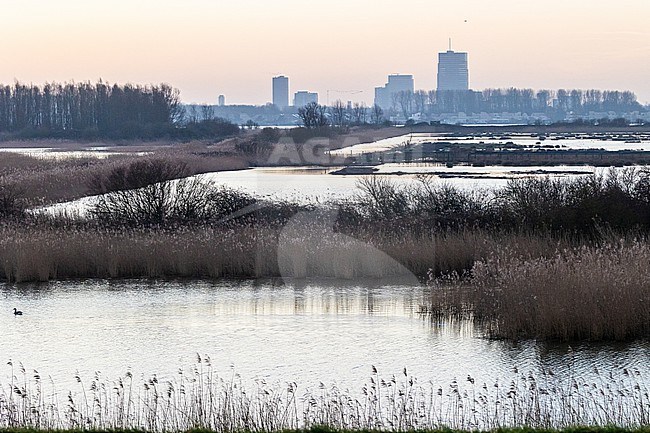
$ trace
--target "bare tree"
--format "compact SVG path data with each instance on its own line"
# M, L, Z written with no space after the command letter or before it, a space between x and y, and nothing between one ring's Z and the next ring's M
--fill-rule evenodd
M346 107L341 100L337 100L330 108L331 117L333 126L340 128L344 128L347 124Z
M303 107L299 108L298 113L299 116L302 121L304 126L309 129L316 129L326 127L329 123L326 114L326 107L319 104L315 102L312 102Z
M202 120L204 121L208 121L214 119L214 107L210 105L206 104L205 104L201 106L201 110Z
M419 90L414 93L414 98L415 112L422 113L426 112L425 111L426 105L428 97L428 93L423 90Z
M380 125L384 120L383 114L384 114L383 110L379 105L375 104L372 108L371 113L371 122L376 125Z
M413 106L414 96L413 92L409 91L401 91L396 94L397 98L397 102L400 109L401 113L406 120L413 114Z
M354 123L358 125L367 124L367 115L368 109L364 103L355 103L353 109L353 113Z
M198 123L199 119L199 115L197 107L194 105L190 105L187 114L187 121L190 123Z

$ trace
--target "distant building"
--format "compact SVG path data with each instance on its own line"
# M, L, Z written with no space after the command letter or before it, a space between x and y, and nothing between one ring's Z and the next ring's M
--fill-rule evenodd
M455 52L450 49L447 52L439 53L438 59L437 91L451 90L458 91L465 91L469 90L469 82L468 59L467 53L463 52Z
M313 102L318 104L318 93L311 92L305 91L299 91L295 93L293 102L294 107L303 107Z
M278 108L283 109L289 107L289 81L288 77L282 76L273 77L273 104L277 106Z
M218 96L218 105L221 106L225 106L225 94L224 96L223 94Z
M394 104L393 96L403 91L414 93L414 81L412 75L404 75L396 74L388 76L388 82L382 87L375 88L375 98L374 103L385 110L393 108Z

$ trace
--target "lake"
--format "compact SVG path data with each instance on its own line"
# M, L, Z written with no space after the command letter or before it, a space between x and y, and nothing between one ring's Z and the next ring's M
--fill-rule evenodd
M551 376L561 386L607 384L614 391L640 386L647 391L650 379L647 367L650 356L649 343L567 345L526 341L518 343L486 340L469 324L434 321L418 313L419 306L427 303L430 288L374 283L370 281L343 282L334 280L306 281L117 281L89 280L0 286L0 362L0 387L10 382L12 372L18 376L18 361L23 363L29 377L35 368L42 377L50 377L59 392L82 391L74 376L78 374L86 388L97 371L111 381L131 371L137 382L155 375L161 383L177 376L179 368L189 370L196 364L197 354L210 356L214 372L225 378L239 373L245 385L262 382L282 388L294 381L302 392L334 384L354 397L362 394L376 367L379 378L403 377L404 369L425 388L450 390L455 386L489 392L499 383L506 389L536 377L540 384ZM11 311L16 306L26 314L15 317Z

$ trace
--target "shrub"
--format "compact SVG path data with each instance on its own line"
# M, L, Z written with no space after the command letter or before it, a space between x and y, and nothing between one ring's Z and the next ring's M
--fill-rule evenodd
M159 225L178 220L204 220L208 218L208 205L211 189L210 185L201 181L198 177L147 184L143 188L118 190L98 196L96 201L90 213L104 223L129 226L138 225Z
M157 183L189 176L190 172L186 163L156 158L152 159L135 160L124 164L117 165L107 172L98 171L90 180L89 187L92 193L97 194L140 188Z
M24 214L26 207L26 201L21 190L16 184L0 179L0 218L15 217L21 216Z

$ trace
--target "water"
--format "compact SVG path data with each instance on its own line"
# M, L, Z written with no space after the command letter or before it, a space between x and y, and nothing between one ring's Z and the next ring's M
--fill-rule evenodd
M595 367L618 374L624 368L641 370L645 376L650 355L650 347L645 341L621 345L589 344L573 346L526 342L517 344L483 339L467 324L435 323L417 313L419 306L428 302L427 287L381 286L365 281L341 283L336 281L291 282L284 284L277 282L228 281L214 282L188 281L112 281L94 280L0 287L0 384L10 381L11 369L5 364L10 360L23 362L27 370L37 369L43 377L51 376L58 389L79 389L73 377L78 372L88 383L96 370L113 379L130 371L137 377L148 377L155 374L162 380L174 377L178 369L193 366L197 354L209 355L217 373L228 377L235 370L246 380L263 379L269 383L297 382L302 389L332 383L357 391L368 381L374 365L383 377L401 374L404 368L422 382L443 386L471 375L480 383L507 382L516 376L513 369L538 374L550 368L559 376L570 373L591 380ZM15 306L24 311L24 316L13 317L12 310Z
M217 184L242 190L262 199L295 201L302 203L318 203L338 201L352 198L359 193L358 182L370 175L335 175L331 174L343 167L262 167L247 170L210 173L201 176ZM420 163L403 163L399 164L384 164L376 166L376 174L400 185L413 185L418 183L418 175L427 174L432 176L435 181L457 187L463 190L493 190L504 187L510 179L538 176L548 176L556 178L565 178L606 171L608 169L591 166L495 166L477 167L460 165L449 167L440 164ZM429 141L482 142L496 145L510 142L520 145L534 145L539 141L537 137L519 135L510 137L451 137L438 134L411 134L352 146L332 152L343 155L390 149L407 141L418 143ZM620 140L585 137L564 138L560 137L544 140L540 144L575 149L602 148L609 150L631 149L650 150L650 141L647 136L640 136L639 143L626 143ZM94 203L94 198L86 197L75 201L46 207L43 212L83 216ZM107 155L107 148L96 147L84 150L83 155ZM42 155L71 155L77 154L68 152L50 152L51 149L39 149ZM21 149L30 152L38 149Z
M556 166L552 167L526 166L489 166L485 167L459 166L448 167L439 164L423 163L405 163L401 164L383 164L376 167L376 175L337 175L331 174L342 167L328 168L316 167L287 167L259 168L237 171L212 173L204 175L205 179L213 181L217 184L240 189L262 198L286 200L293 200L301 202L325 202L351 198L360 193L359 181L377 175L401 186L418 184L418 175L425 174L432 175L435 182L452 185L463 190L492 190L504 187L510 179L539 176L548 176L556 178L564 178L603 172L607 169L590 166Z
M0 148L0 152L15 153L21 154L37 158L49 160L59 160L79 158L91 158L104 159L112 156L123 155L143 156L152 153L145 151L117 151L110 147L97 146L95 147L81 147L77 149L56 148L48 147L30 147Z
M608 169L589 166L520 167L514 166L495 166L483 167L461 166L447 167L439 164L422 163L418 164L384 164L376 167L378 175L335 175L331 173L342 167L327 168L321 167L280 167L256 168L245 170L217 172L200 175L205 180L220 185L244 191L256 197L271 200L284 200L302 203L323 203L334 202L353 198L360 193L359 180L377 176L402 186L417 185L419 174L431 174L435 182L451 185L463 190L480 190L491 191L506 186L510 179L539 176L548 176L556 178L566 178L595 173L602 173ZM64 213L78 215L83 215L92 207L95 197L85 197L77 200L45 207L42 211L57 214Z
M332 151L331 155L346 156L353 156L365 153L391 150L407 144L413 145L428 142L446 142L458 144L474 144L481 143L498 147L505 145L512 145L530 147L547 147L551 146L564 149L601 149L609 151L631 150L650 151L650 136L646 135L619 137L615 140L612 136L577 136L572 137L556 136L551 139L541 140L536 136L517 134L505 136L494 135L478 136L451 136L447 134L423 133L413 133L389 138L369 143L362 143Z

